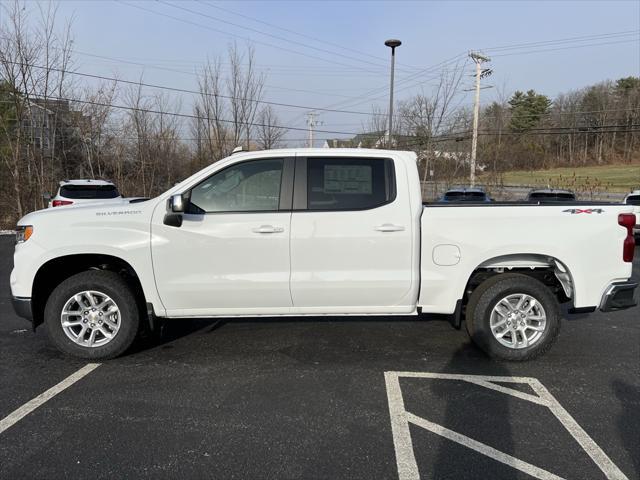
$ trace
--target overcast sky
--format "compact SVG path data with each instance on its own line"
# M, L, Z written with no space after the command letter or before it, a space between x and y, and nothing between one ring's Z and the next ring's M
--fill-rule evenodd
M60 1L59 19L73 18L77 71L138 80L143 73L145 81L183 88L196 88L195 69L209 57L224 55L230 42L253 42L258 66L268 74L265 99L308 106L370 111L372 103L387 104L389 49L383 45L386 38L399 38L404 43L397 51L397 98L403 99L423 89L428 92L439 69L426 69L474 49L483 50L492 57L491 67L495 74L486 82L501 88L483 90L483 102L492 99L500 89L507 91L534 89L549 96L604 80L640 74L640 1L426 1L404 2L368 1L167 1ZM324 113L319 117L324 123L319 129L360 133L365 115ZM305 109L277 108L282 124L305 128ZM530 45L512 49L494 48L588 36L592 38L555 43ZM471 104L472 92L463 92L458 99L461 105ZM182 94L182 111L191 111L191 97ZM291 133L290 138L304 138L304 132ZM345 136L319 133L318 138Z

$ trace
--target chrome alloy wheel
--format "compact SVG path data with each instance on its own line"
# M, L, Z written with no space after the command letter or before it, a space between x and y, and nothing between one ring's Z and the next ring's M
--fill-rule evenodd
M93 348L103 346L110 342L116 336L121 324L120 311L113 299L101 292L92 290L79 292L67 300L62 310L60 318L63 330L67 337L80 346Z
M500 344L512 349L521 349L533 345L540 340L546 328L547 320L545 310L538 300L531 296L523 293L516 293L503 298L494 306L490 318L490 326L492 334Z

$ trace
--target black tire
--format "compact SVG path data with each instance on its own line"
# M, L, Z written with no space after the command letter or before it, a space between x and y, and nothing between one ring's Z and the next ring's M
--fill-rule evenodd
M473 342L492 358L510 361L526 361L537 357L549 350L558 337L560 326L560 308L558 300L548 287L539 281L526 275L513 273L514 274L499 274L490 278L477 287L469 299L466 312L466 324L467 330ZM507 296L522 293L532 296L540 303L546 314L546 325L542 334L533 345L522 348L510 348L500 343L493 334L490 327L490 320L493 309L500 300Z
M92 270L76 274L63 281L51 294L46 303L44 314L44 321L49 339L60 351L73 356L86 359L101 360L114 358L125 352L131 345L135 339L138 332L140 321L140 315L135 298L130 288L122 277L114 272L98 270ZM86 290L96 290L104 293L114 300L119 309L120 326L115 335L109 342L104 345L95 347L86 347L73 342L64 332L61 322L61 314L67 300L76 294Z

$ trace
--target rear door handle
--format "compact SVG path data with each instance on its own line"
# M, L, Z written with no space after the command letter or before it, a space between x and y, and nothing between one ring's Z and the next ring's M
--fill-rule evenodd
M262 225L259 227L254 228L251 230L255 233L265 234L276 233L280 233L284 231L284 227L275 227L271 225Z
M386 223L388 224L383 224L375 227L376 232L377 231L384 232L391 232L404 231L406 227L399 225L390 224Z

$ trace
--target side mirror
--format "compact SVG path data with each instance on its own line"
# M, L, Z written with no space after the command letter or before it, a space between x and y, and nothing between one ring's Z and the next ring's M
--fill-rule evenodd
M184 201L182 194L176 194L171 196L170 201L170 208L172 212L176 213L180 213L184 212L185 208Z
M48 203L51 199L51 194L47 192L42 194L43 198L43 199L45 203Z

